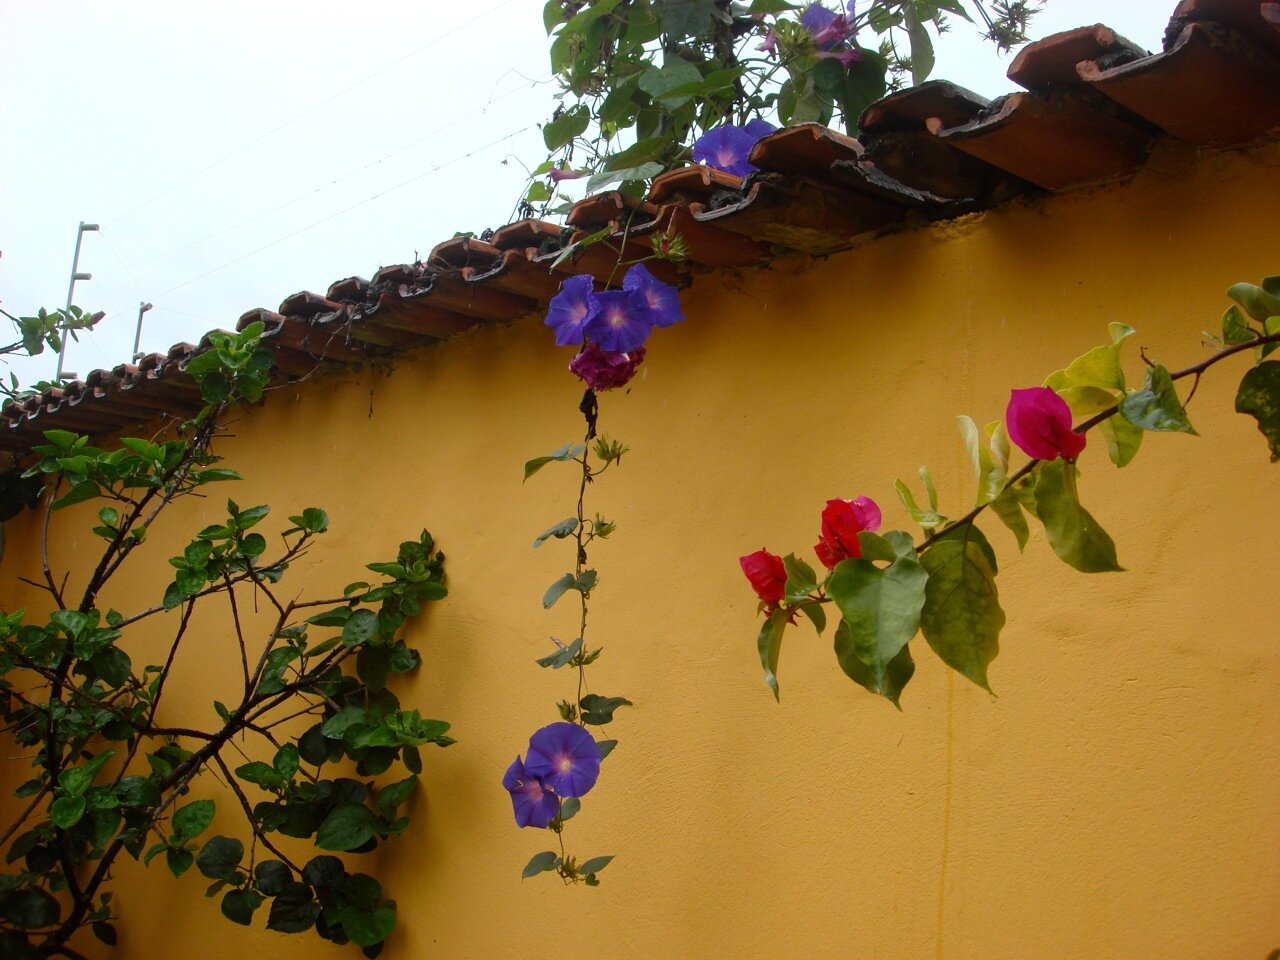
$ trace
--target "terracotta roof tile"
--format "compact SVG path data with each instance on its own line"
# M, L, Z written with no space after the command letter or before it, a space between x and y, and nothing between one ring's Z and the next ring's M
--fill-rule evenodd
M935 117L927 121L930 131L980 160L1045 189L1057 190L1131 174L1141 165L1151 144L1151 136L1141 130L1064 92L1012 94L997 103L992 113L957 127L947 127Z
M1027 45L1014 59L1007 73L1008 78L1028 90L1038 90L1059 86L1074 86L1081 82L1075 66L1082 61L1095 61L1108 67L1115 67L1149 56L1148 52L1101 24L1060 33Z
M1188 23L1166 53L1106 70L1089 60L1078 65L1079 75L1099 91L1177 138L1196 143L1236 143L1254 139L1280 129L1280 62L1242 35L1213 24Z
M863 153L862 145L855 139L814 123L807 123L780 130L758 141L748 157L751 163L768 172L822 178L836 161L851 161L859 159Z
M285 299L278 312L259 308L241 316L237 329L262 321L280 382L435 342L476 324L508 321L544 308L566 275L588 272L603 282L619 282L619 262L649 255L655 239L679 237L688 251L688 262L649 261L650 269L666 282L688 286L702 268L730 268L764 263L791 251L823 255L912 223L990 207L1014 197L1129 176L1142 166L1152 142L1162 138L1229 146L1280 132L1280 2L1252 0L1182 0L1173 12L1162 52L1151 56L1100 23L1032 43L1015 58L1009 76L1028 90L993 103L952 83L934 81L889 95L868 107L861 116L859 140L811 123L780 130L759 141L750 156L759 171L744 180L694 164L658 176L643 199L608 190L574 204L565 226L529 218L481 235L449 238L432 249L425 262L384 266L369 280L354 276L334 282L323 295L304 290ZM181 345L9 404L0 411L0 449L24 455L52 426L103 434L165 414L187 416L200 406L199 390L183 368L209 341ZM564 252L570 245L606 227L614 232L606 242Z

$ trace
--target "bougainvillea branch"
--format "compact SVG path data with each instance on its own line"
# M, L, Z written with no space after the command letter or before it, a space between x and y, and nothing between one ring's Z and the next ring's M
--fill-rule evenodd
M915 669L908 643L919 633L945 664L989 691L988 667L999 651L998 639L1005 622L996 587L997 555L976 522L990 508L1024 548L1029 538L1028 515L1043 524L1049 545L1059 558L1081 572L1120 571L1114 542L1078 500L1076 460L1086 448L1086 435L1098 429L1115 466L1125 467L1135 455L1145 432L1196 432L1173 386L1179 379L1196 378L1227 358L1252 350L1255 359L1236 392L1236 410L1254 417L1270 448L1272 461L1280 460L1280 363L1265 358L1280 345L1280 277L1269 277L1259 285L1237 284L1227 292L1236 303L1223 315L1219 349L1203 360L1176 372L1148 359L1142 388L1127 388L1119 362L1120 347L1134 331L1125 324L1111 324L1111 340L1050 375L1042 386L1013 390L1004 420L989 424L984 435L969 417L958 418L978 489L974 504L956 520L942 516L930 471L920 468L928 500L922 507L902 480L895 485L904 506L925 533L918 544L904 530L879 534L880 510L870 498L828 501L815 551L829 573L820 581L810 565L793 555L777 556L765 549L740 557L741 568L759 598L764 621L757 643L767 685L778 695L777 667L784 631L803 613L821 634L827 625L823 606L832 605L840 612L833 642L840 666L855 682L897 704ZM1010 472L1010 440L1031 458Z

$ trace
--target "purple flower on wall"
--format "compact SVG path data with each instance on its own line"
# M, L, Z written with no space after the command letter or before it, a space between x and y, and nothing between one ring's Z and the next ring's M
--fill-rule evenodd
M555 341L559 346L580 345L583 341L583 329L595 309L594 278L588 274L579 274L562 281L559 292L551 299L544 322L555 332Z
M562 797L581 797L590 791L598 779L600 768L599 748L590 734L583 728L573 723L557 722L544 727L533 734L530 740L524 770L537 777Z
M541 779L529 772L518 755L503 776L503 786L510 792L516 824L520 827L532 827L545 828L559 813L559 801L556 795L550 791Z
M708 130L693 145L693 158L695 162L741 177L758 169L747 160L756 142L773 131L774 127L765 121L757 119L743 126L725 125Z
M815 45L821 50L828 50L847 39L850 33L849 23L845 15L836 13L815 2L810 4L801 15L801 24L808 30Z
M643 295L638 290L619 290L593 294L595 309L589 313L582 327L582 333L594 343L609 352L626 353L635 350L644 344L653 327L653 315Z
M548 175L551 180L556 183L568 180L578 179L588 175L588 171L577 169L570 169L558 167L553 167L548 171Z
M636 291L643 297L651 312L652 325L658 327L666 327L682 321L684 317L677 288L659 280L641 263L637 263L628 269L623 280L623 290Z
M602 391L623 386L632 379L646 352L644 346L628 353L619 353L604 351L596 344L590 343L569 363L569 369L595 391Z

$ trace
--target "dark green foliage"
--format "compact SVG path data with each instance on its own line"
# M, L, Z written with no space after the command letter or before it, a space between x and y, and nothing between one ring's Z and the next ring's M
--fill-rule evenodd
M29 757L32 769L6 777L23 801L4 853L8 872L0 873L0 955L16 957L53 955L84 926L105 944L117 939L108 884L111 864L122 852L147 863L161 857L174 876L203 875L229 921L248 925L265 903L269 928L286 932L314 931L337 944L353 942L374 956L395 925L395 905L373 879L326 855L298 867L276 849L275 834L308 840L319 849L360 853L403 831L425 744L449 745L448 724L403 707L386 684L421 661L398 633L428 602L445 597L443 559L427 532L400 545L394 560L367 566L382 582L352 584L341 596L304 602L276 595L276 586L330 521L324 511L309 506L273 534L269 507L226 501L225 516L196 533L170 564L174 579L159 587L153 606L129 616L97 606L100 591L147 539L148 528L167 504L218 482L239 479L211 452L220 416L233 403L261 398L271 364L255 325L238 334L212 334L210 350L189 362L207 405L168 439L122 439L118 449L104 450L67 431L49 430L26 482L44 486L46 510L95 499L92 531L101 547L82 595L70 597L58 577L46 578L47 610L0 613L0 721ZM207 603L231 604L235 630L227 651L240 662L244 689L230 703L212 702L207 729L168 729L163 704L173 656ZM164 666L140 665L124 648L135 622L162 617L171 637ZM259 639L236 611L239 593L276 613ZM191 793L195 778L210 768L234 788L217 799ZM315 720L296 741L281 740L273 728L302 712ZM231 769L222 752L232 742L260 756ZM239 836L207 835L215 827L255 838L250 850ZM399 765L405 769L379 785L376 779Z

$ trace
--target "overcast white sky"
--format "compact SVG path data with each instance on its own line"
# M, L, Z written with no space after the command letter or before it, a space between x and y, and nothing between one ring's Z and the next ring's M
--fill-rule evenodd
M382 265L409 262L459 231L477 231L509 222L529 168L544 158L538 125L554 107L541 14L544 0L367 1L231 0L203 4L156 0L0 0L0 141L5 145L0 190L0 301L16 316L64 305L78 222L99 223L101 231L85 234L79 267L94 278L77 284L75 303L109 314L98 330L69 347L65 369L82 374L129 359L140 301L154 303L143 324L142 350L160 351L216 327L232 328L241 313L256 306L272 307L302 288L323 293L332 282L353 275L369 277ZM1147 49L1156 51L1175 0L1052 0L1036 23L1036 37L1101 21ZM960 24L940 42L934 78L949 79L990 98L1016 88L1003 75L1009 63ZM57 358L46 356L12 365L24 382L52 377Z

